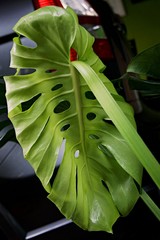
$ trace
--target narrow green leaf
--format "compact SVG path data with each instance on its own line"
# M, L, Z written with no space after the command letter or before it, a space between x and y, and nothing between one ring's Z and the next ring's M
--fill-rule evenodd
M145 203L148 207L153 213L157 218L160 222L160 209L154 202L150 197L145 191L143 188L142 191L140 195L141 198Z
M154 181L156 185L160 188L160 165L146 145L138 134L134 127L133 126L124 114L111 95L98 76L93 70L90 66L83 62L78 61L74 61L73 63L72 61L73 66L79 71L98 100L105 111L109 116L117 128L129 145L132 150Z

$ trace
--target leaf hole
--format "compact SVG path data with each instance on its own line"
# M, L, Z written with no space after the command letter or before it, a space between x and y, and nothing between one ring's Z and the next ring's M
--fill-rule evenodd
M38 94L29 100L25 102L22 102L21 104L22 112L23 112L29 109L33 104L41 95L41 93Z
M87 114L87 119L90 120L94 120L96 118L96 114L92 112L91 112Z
M61 113L65 111L70 108L70 104L71 105L69 101L65 100L63 101L61 101L54 109L54 113Z
M78 58L76 50L72 48L70 50L70 61L74 61L77 60L77 56Z
M109 149L105 146L103 144L99 144L98 148L108 157L111 158L113 158L113 156Z
M101 180L103 186L109 191L109 189L105 181L103 180Z
M78 158L80 154L80 151L78 150L76 150L74 156L76 158Z
M107 118L105 118L102 120L106 123L111 124L109 125L114 125L111 119Z
M63 84L58 84L54 86L54 88L53 86L51 90L54 91L59 89L63 87Z
M86 98L91 100L95 100L96 98L92 92L93 91L87 91L86 93L85 91L85 96Z
M36 42L34 42L34 41L30 39L25 37L21 37L21 41L22 45L30 48L36 48L37 46Z
M60 146L57 159L56 164L57 167L60 165L63 159L65 150L66 140L67 139L63 139L61 146Z
M25 68L27 69L20 69L20 71L18 75L25 75L33 73L37 70L35 69L29 69Z
M75 178L76 181L76 195L78 198L78 169L76 167L76 177L75 175L76 179Z
M90 134L89 137L91 139L99 139L99 137L98 136L94 134Z
M58 154L58 156L56 162L55 168L53 172L52 176L50 180L50 184L52 185L57 175L60 165L63 160L65 150L66 140L67 139L63 139L59 149L57 150Z
M45 73L49 73L56 72L58 70L54 69L49 69L45 71Z
M65 124L67 125L64 125L61 129L62 132L67 130L68 128L69 130L70 124Z

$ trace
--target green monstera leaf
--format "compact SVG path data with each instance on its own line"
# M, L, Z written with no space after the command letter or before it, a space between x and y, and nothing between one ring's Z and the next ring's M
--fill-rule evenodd
M130 87L134 89L139 89L137 90L143 91L143 95L153 96L158 95L159 95L160 91L160 67L156 67L160 65L160 43L159 43L143 51L135 56L131 61L127 68L127 76L124 78L128 78Z
M139 196L137 185L141 186L142 166L134 152L115 126L114 122L100 104L103 92L93 94L92 87L93 78L88 78L88 85L84 78L83 64L98 76L107 90L131 125L135 129L134 115L132 109L116 91L111 83L102 73L104 66L100 60L93 51L92 46L94 38L82 27L78 23L76 14L70 8L64 9L57 7L45 7L27 15L21 18L14 28L15 32L20 36L15 38L11 54L11 67L18 69L16 75L5 77L6 87L6 94L9 116L15 128L17 138L23 149L25 158L30 162L48 194L48 198L55 203L65 217L71 219L80 227L88 230L112 232L112 227L119 216L126 216L134 206ZM22 35L36 43L35 47L26 47L19 42ZM78 55L74 62L70 60L71 48ZM21 74L21 69L33 69L31 73L25 75ZM61 161L58 165L61 154ZM111 115L115 113L111 110Z
M160 43L157 44L143 51L135 56L130 63L127 68L127 72L130 73L130 72L133 73L140 74L151 77L158 81L159 81L160 77L160 68L158 67L160 63L160 57L159 59L160 53Z

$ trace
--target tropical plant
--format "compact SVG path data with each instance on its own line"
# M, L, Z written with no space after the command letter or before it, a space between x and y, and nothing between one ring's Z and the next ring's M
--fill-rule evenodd
M13 39L13 47L11 51L11 67L17 69L16 75L5 76L7 107L8 105L8 115L15 129L16 137L23 149L24 156L33 167L43 186L48 193L48 198L53 201L66 218L72 219L81 228L93 231L103 231L112 232L112 226L119 217L128 215L140 197L144 200L158 218L160 219L160 211L147 194L141 187L143 171L143 166L156 184L160 188L160 166L137 132L133 108L117 92L113 84L103 73L105 67L92 48L94 39L83 27L79 25L77 17L71 8L64 9L57 7L46 7L37 10L21 18L14 27L14 31L19 35ZM21 43L22 35L36 43L34 48L25 46ZM24 69L30 69L31 73L24 75L20 72ZM71 61L70 56L71 50L75 52L76 58ZM61 161L57 168L57 162L62 152ZM129 67L128 72L133 69Z

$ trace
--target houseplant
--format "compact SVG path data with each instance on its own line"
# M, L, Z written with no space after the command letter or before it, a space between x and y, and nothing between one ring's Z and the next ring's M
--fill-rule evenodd
M139 197L143 199L160 220L160 211L141 187L143 166L147 171L156 185L160 188L160 181L159 177L160 169L159 164L137 133L133 109L117 92L110 80L102 72L105 67L93 51L92 46L94 39L85 29L78 24L77 16L70 8L64 9L57 7L47 7L38 10L21 18L14 28L18 36L14 40L11 56L11 67L16 68L17 72L12 76L5 76L7 105L8 105L8 115L14 126L17 139L22 147L25 157L33 167L43 186L48 193L48 198L55 203L60 210L67 218L71 218L77 225L84 229L96 231L100 230L112 232L112 226L121 215L126 216L133 208ZM35 42L36 46L32 48L22 45L20 41L21 34ZM58 172L54 175L57 159L62 145L65 146ZM128 68L129 79L133 85L138 82L142 82L129 75L130 71L136 72L134 61ZM77 56L72 62L70 59L70 52L72 48ZM30 74L22 75L21 70L25 68L32 70ZM121 82L120 78L116 81ZM126 78L125 74L122 79Z

